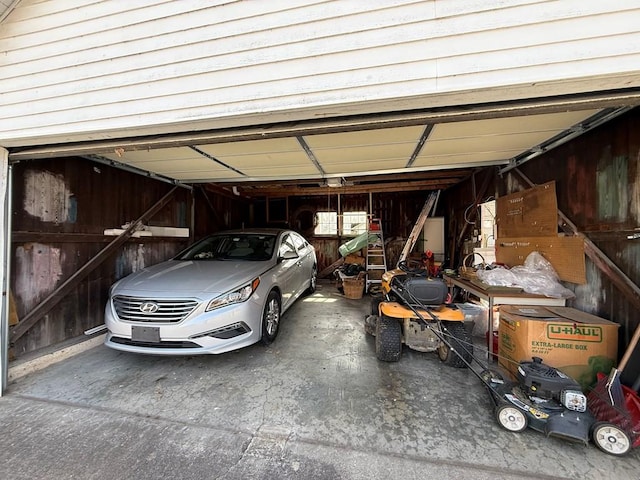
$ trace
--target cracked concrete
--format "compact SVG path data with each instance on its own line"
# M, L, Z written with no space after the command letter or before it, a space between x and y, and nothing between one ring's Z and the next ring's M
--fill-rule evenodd
M257 345L224 355L168 358L126 354L98 346L11 381L7 396L0 399L0 469L13 479L121 479L138 478L231 479L260 478L367 479L420 478L493 479L574 478L636 480L640 477L640 449L623 458L607 456L594 448L546 438L533 430L517 434L501 430L493 418L490 403L481 381L464 369L454 369L441 364L436 355L405 349L400 363L383 363L376 360L373 339L364 334L363 320L370 307L367 299L347 300L328 282L313 296L302 299L285 314L278 339L269 347Z

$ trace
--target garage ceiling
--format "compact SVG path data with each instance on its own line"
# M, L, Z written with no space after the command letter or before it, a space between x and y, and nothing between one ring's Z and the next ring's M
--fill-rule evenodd
M394 182L399 180L398 174L413 173L412 178L420 182L415 188L445 188L467 176L472 167L507 164L511 159L544 143L596 114L596 110L579 111L390 128L299 136L150 150L115 152L103 156L108 159L186 183L214 182L234 185L247 195L282 195L277 186L290 191L293 187L297 194L327 193L326 186L349 188L365 182L369 191L382 181L382 188L387 190L389 181ZM419 173L439 171L438 175ZM442 170L452 170L443 176ZM258 182L268 182L261 186Z
M302 124L266 126L237 132L195 132L162 137L121 139L107 142L13 150L10 159L79 155L118 167L132 170L174 183L191 184L208 184L236 195L251 197L281 197L293 195L326 195L328 191L347 194L400 191L445 189L465 179L477 168L498 165L508 168L534 157L632 107L547 112L496 117L431 118L418 120L359 122L318 123L311 128Z

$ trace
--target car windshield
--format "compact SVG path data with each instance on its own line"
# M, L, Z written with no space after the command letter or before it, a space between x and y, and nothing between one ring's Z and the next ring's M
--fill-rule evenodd
M275 235L244 233L238 234L219 234L208 237L196 243L174 258L180 260L232 260L265 261L271 259L274 251Z

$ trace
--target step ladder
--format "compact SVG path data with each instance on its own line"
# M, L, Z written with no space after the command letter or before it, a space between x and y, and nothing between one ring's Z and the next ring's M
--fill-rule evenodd
M371 286L381 284L382 275L387 269L385 250L384 237L380 218L370 217L368 221L368 242L366 252L366 286L365 291L368 292Z
M399 257L398 264L406 259L414 247L417 240L421 234L425 222L431 211L435 212L438 199L440 194L440 190L437 190L430 193L416 222Z

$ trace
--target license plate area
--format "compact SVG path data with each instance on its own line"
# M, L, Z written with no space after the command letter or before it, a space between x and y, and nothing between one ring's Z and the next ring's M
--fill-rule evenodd
M160 332L159 327L139 326L132 326L131 328L132 340L137 342L158 343L160 342Z

